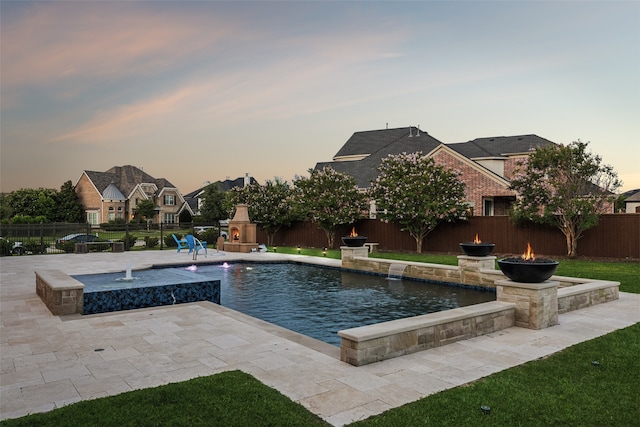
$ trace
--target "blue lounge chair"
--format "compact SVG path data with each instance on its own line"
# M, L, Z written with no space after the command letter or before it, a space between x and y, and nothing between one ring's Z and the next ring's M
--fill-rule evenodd
M194 256L197 256L199 250L204 249L205 253L206 256L207 252L207 242L205 241L201 241L190 234L186 236L186 240L189 248L189 253L191 253L195 251Z
M178 239L175 234L172 234L173 238L175 241L177 245L177 253L179 253L181 249L186 249L190 247L187 240L185 239Z

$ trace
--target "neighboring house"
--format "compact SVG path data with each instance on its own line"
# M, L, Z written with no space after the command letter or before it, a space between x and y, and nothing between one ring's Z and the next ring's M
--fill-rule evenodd
M640 213L640 189L634 189L623 193L624 200L625 206L625 213Z
M317 163L316 170L328 166L339 172L353 176L359 188L368 188L378 175L378 167L383 159L390 154L421 152L433 158L436 163L448 167L461 173L461 179L466 183L466 194L469 206L475 215L506 215L509 207L516 197L516 193L508 189L517 162L525 160L531 151L538 147L549 145L554 143L535 135L528 135L505 137L481 138L462 143L445 144L416 127L390 129L358 132L354 133L333 158L332 162Z
M207 186L212 184L208 182L206 185L184 195L184 198L190 207L191 211L196 215L200 215L200 211L203 201L202 197ZM227 179L223 181L218 181L214 183L218 185L219 189L223 192L226 192L235 187L243 187L252 184L256 184L257 182L254 178L249 176L249 174L245 174L245 176L237 178L234 180Z
M137 204L143 200L151 200L155 205L156 213L152 219L153 223L178 223L180 213L186 209L193 216L193 212L178 189L167 180L163 178L154 178L137 167L129 166L116 166L104 172L84 171L75 185L75 190L85 211L87 222L95 225L115 220L123 220L128 222L135 216Z

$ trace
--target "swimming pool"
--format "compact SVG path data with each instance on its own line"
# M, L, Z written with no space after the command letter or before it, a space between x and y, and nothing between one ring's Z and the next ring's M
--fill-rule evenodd
M340 346L339 330L440 311L495 300L495 292L409 280L390 280L385 277L344 271L337 269L291 263L231 263L225 266L221 264L174 268L176 274L181 275L189 268L189 275L202 277L203 282L220 281L220 305L337 346ZM92 285L80 276L73 276L85 284L85 292L90 291ZM166 269L147 270L156 275ZM135 271L134 277L143 275L145 271ZM110 277L123 276L119 273Z

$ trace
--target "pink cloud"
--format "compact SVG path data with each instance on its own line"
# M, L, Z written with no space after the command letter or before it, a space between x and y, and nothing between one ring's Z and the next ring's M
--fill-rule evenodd
M194 52L215 44L217 40L225 37L224 23L212 25L204 34L194 20L199 22L198 16L192 19L177 19L167 14L154 13L153 8L138 9L135 3L117 2L107 3L54 2L34 5L19 20L5 23L2 31L3 43L3 84L10 86L26 84L45 84L64 78L94 76L98 77L144 73L159 67L164 67Z

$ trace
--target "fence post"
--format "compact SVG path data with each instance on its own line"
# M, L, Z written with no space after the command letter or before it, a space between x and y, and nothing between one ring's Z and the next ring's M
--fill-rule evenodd
M129 251L130 247L129 246L129 224L128 221L125 225L125 251Z
M160 222L160 250L163 250L163 245L164 242L163 237L163 222Z
M40 245L41 253L46 253L46 251L44 249L44 225L42 221L40 223Z

